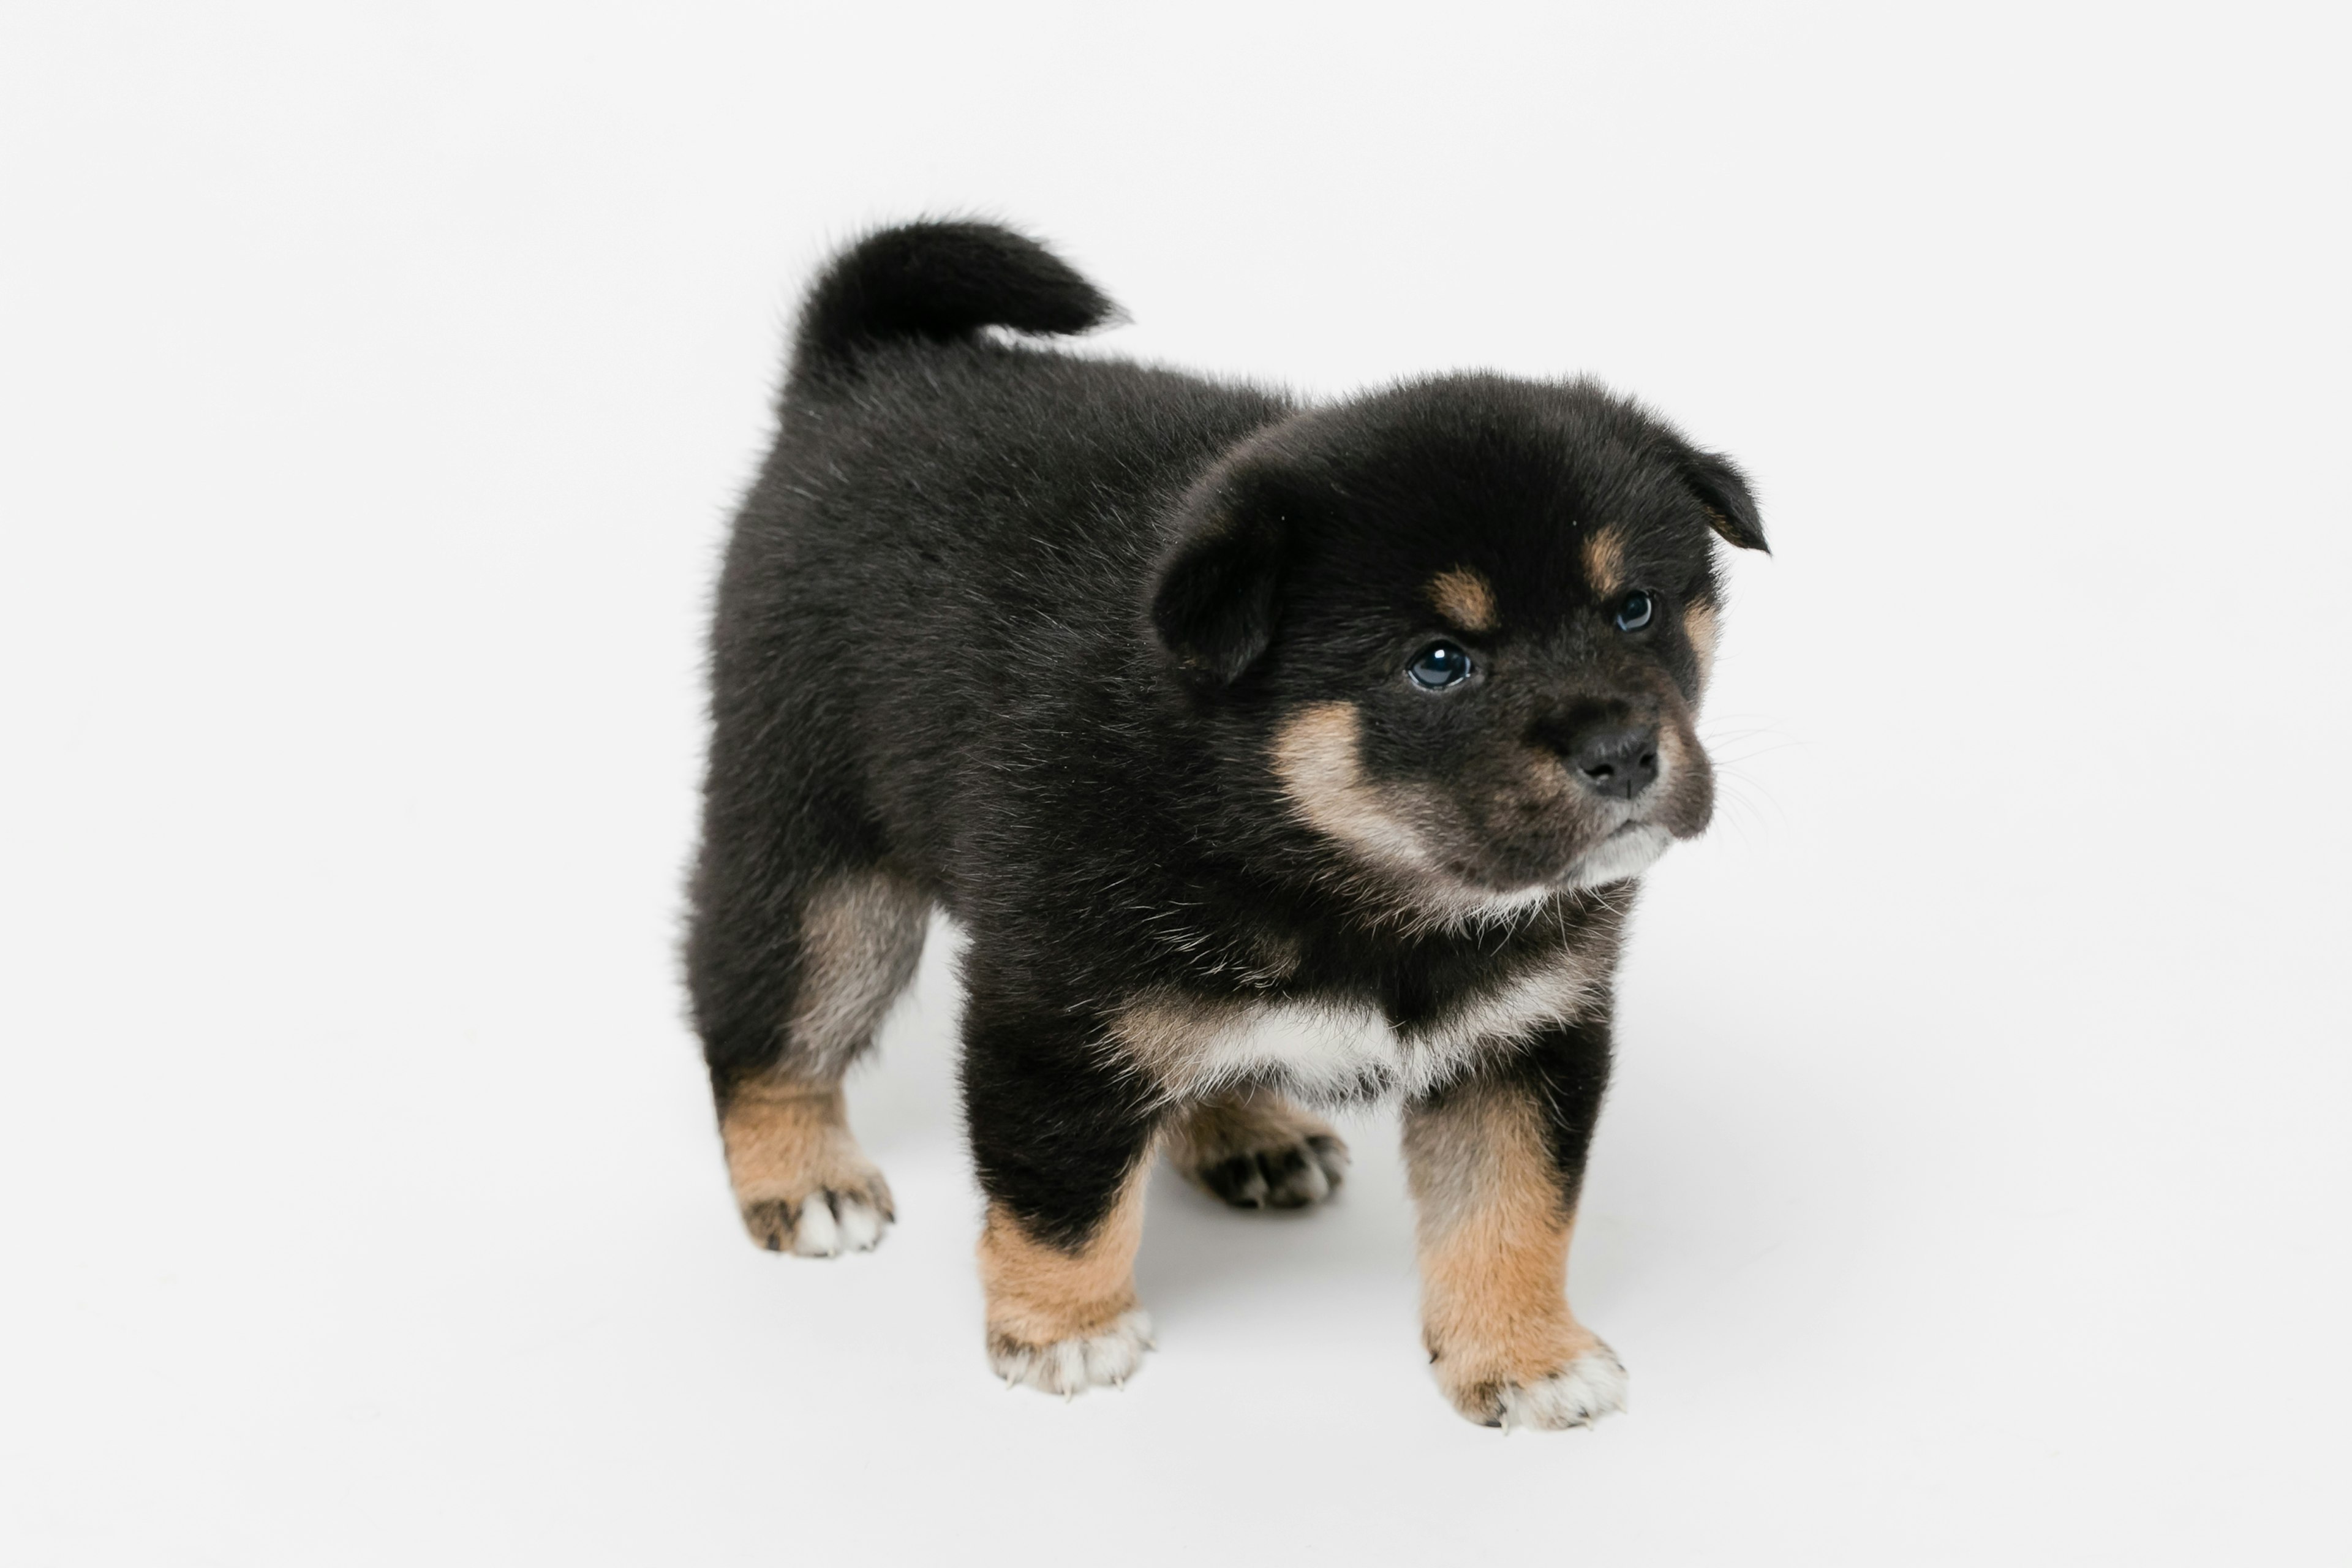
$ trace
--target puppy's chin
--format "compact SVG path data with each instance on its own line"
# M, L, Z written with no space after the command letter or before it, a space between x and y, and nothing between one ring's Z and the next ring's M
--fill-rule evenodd
M1475 918L1505 918L1570 890L1601 887L1639 876L1657 861L1675 840L1669 829L1653 823L1626 824L1552 879L1507 890L1468 889L1448 904L1447 913Z
M1654 865L1672 844L1674 836L1664 827L1653 822L1626 825L1571 864L1559 884L1563 888L1593 888L1637 877Z

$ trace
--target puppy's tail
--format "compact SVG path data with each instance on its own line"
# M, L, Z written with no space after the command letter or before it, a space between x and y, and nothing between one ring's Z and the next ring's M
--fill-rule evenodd
M811 289L799 319L790 382L795 388L852 373L862 352L893 339L960 342L992 325L1040 333L1076 333L1100 325L1117 313L1113 301L1040 244L1004 227L979 222L921 221L880 230L857 242L832 261Z

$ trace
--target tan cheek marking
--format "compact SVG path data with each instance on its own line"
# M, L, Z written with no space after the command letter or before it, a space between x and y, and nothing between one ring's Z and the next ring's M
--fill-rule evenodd
M1131 1269L1141 1235L1145 1186L1152 1162L1147 1153L1129 1177L1111 1210L1081 1248L1069 1252L1031 1237L1012 1212L1000 1204L991 1204L979 1249L980 1270L987 1302L987 1322L992 1343L1003 1350L1035 1348L1098 1331L1138 1305Z
M1427 595L1433 606L1453 624L1470 633L1491 633L1500 625L1492 587L1479 573L1465 567L1456 567L1439 574L1427 585Z
M863 1186L872 1171L847 1128L843 1093L838 1086L755 1084L744 1086L730 1098L721 1118L721 1132L731 1184L740 1205L765 1203L795 1204L818 1188Z
M1622 585L1623 560L1623 541L1622 533L1614 528L1601 528L1588 536L1581 550L1587 579L1598 595L1605 597L1615 595Z
M1334 701L1308 706L1279 727L1274 743L1275 773L1296 810L1309 826L1381 862L1395 867L1420 868L1430 858L1413 830L1385 808L1378 790L1361 778L1360 757L1360 719L1354 704Z
M1409 1114L1405 1133L1411 1186L1417 1204L1424 1338L1448 1396L1474 1418L1487 1419L1498 1412L1501 1389L1551 1375L1600 1342L1572 1316L1565 1298L1566 1264L1575 1215L1563 1203L1533 1107L1513 1089L1492 1088L1463 1090L1438 1106Z
M913 977L922 947L928 903L909 881L887 872L874 871L839 878L820 887L804 906L802 921L803 966L799 1000L787 1031L790 1047L781 1067L800 1079L835 1077L868 1042L887 1010Z
M1657 785L1661 804L1653 809L1652 819L1681 839L1695 837L1711 822L1715 796L1714 770L1693 726L1691 710L1678 701L1668 704L1659 729L1660 772Z
M1703 689L1710 678L1717 649L1719 626L1718 615L1714 605L1702 602L1693 602L1685 607L1683 618L1685 635L1694 651L1698 667L1700 685Z
M1494 907L1494 891L1470 884L1446 869L1440 855L1412 819L1412 805L1362 777L1360 761L1360 716L1352 703L1335 701L1308 706L1278 726L1272 749L1272 770L1298 818L1354 852L1359 860L1381 874L1387 892L1402 895L1409 909L1470 912ZM1564 772L1531 751L1522 787L1537 799L1554 799L1571 787Z
M1686 734L1685 726L1676 715L1669 715L1657 730L1661 766L1660 782L1670 788L1688 765L1694 738Z

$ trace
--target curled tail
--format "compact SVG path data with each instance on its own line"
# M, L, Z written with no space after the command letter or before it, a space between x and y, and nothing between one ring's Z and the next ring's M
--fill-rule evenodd
M973 222L921 221L877 231L835 258L812 287L800 315L791 378L794 385L849 371L861 352L885 341L912 338L943 342L969 339L981 328L993 325L1038 333L1077 333L1100 324L1116 313L1111 300L1039 243L999 226Z

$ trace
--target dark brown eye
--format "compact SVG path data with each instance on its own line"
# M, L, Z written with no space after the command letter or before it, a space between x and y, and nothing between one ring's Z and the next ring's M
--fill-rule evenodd
M1454 687L1468 678L1472 669L1472 662L1467 653L1457 646L1441 641L1430 645L1418 653L1407 668L1407 673L1415 684L1427 690L1440 690Z
M1614 624L1620 630L1629 632L1639 630L1650 624L1654 616L1654 607L1651 595L1637 590L1627 595L1622 602L1615 616Z

